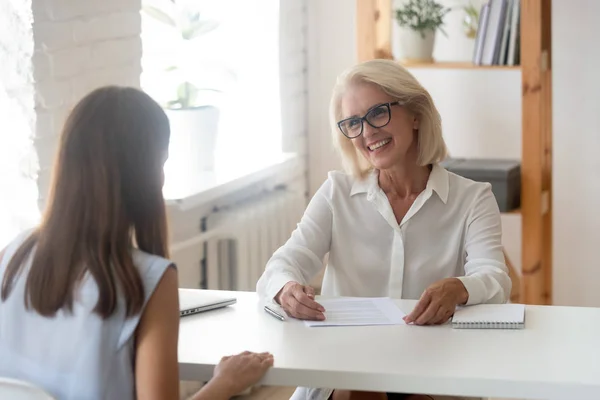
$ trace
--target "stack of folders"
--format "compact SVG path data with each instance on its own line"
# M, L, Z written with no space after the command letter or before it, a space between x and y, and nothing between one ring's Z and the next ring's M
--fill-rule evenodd
M467 306L458 308L455 313L452 319L452 327L460 329L521 329L525 327L525 306L521 304L481 304L479 305Z
M473 58L474 65L506 65L510 66L519 65L520 61L520 6L521 0L489 0L481 8Z

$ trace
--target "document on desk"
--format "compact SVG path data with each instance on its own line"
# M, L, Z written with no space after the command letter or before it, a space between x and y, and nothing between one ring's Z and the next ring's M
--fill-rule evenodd
M389 325L405 325L403 318L405 315L398 307L391 298L372 298L342 297L344 298L316 299L325 309L325 315L326 319L323 321L305 321L305 324L310 327L348 326Z

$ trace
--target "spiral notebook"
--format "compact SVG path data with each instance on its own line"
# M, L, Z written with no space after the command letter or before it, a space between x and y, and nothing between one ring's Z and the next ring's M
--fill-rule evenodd
M452 319L452 327L460 329L521 329L525 327L525 306L521 304L481 304L479 305L467 306L458 308L455 313Z

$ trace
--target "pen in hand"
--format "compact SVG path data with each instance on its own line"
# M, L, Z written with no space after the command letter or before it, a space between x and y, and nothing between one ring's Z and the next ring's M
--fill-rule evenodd
M286 320L285 316L280 313L267 305L266 306L265 304L264 309L268 314L281 321L285 321Z
M325 320L324 307L315 301L315 291L312 287L291 281L285 284L274 299L290 317L292 317L303 320Z

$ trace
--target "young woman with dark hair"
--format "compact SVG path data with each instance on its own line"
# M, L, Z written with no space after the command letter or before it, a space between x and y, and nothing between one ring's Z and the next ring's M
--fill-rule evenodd
M165 113L149 96L137 89L111 86L95 90L78 103L68 118L61 136L48 203L39 227L18 236L0 255L0 375L25 380L38 385L59 399L179 399L179 388L177 349L179 318L177 272L168 258L168 239L166 214L162 188L164 182L163 167L168 156L169 124ZM246 352L232 357L225 357L215 370L215 377L193 398L198 399L226 399L242 391L259 380L274 361L271 355Z

